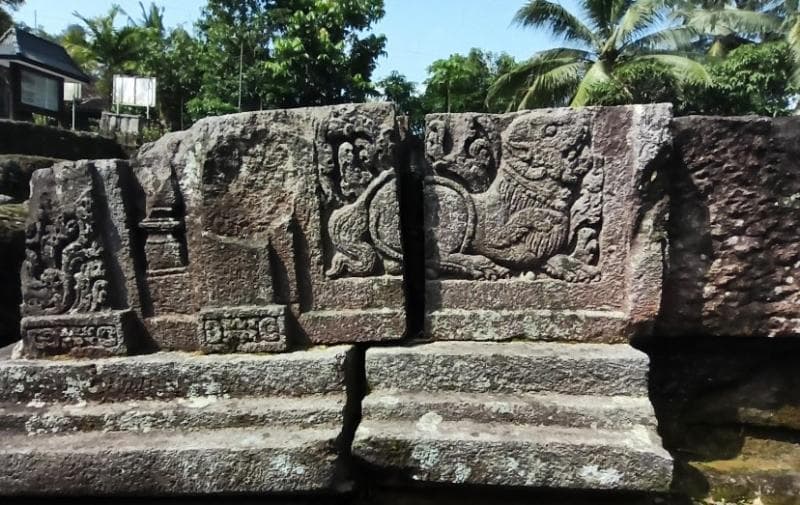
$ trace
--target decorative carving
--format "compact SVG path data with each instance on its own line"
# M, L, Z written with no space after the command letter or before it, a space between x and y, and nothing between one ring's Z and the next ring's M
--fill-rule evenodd
M395 167L395 128L379 128L369 116L333 110L318 132L319 176L325 204L331 209L327 229L333 250L326 276L333 278L348 276L366 276L384 274L397 275L401 273L402 257Z
M102 356L124 354L128 348L127 336L135 319L134 311L111 311L98 313L70 314L54 316L39 316L23 318L22 330L29 348L35 355L55 355L68 354L74 356Z
M502 149L495 176L491 178L497 158L497 135L487 116L471 117L466 127L453 132L448 124L440 120L431 121L426 141L427 156L434 174L426 178L425 198L426 260L428 277L444 275L477 279L497 279L521 274L530 279L545 277L572 282L587 282L599 279L597 239L601 222L603 176L602 165L592 158L589 120L583 117L535 115L517 116L502 132Z
M24 316L47 315L101 311L109 308L107 292L108 285L103 256L103 249L95 229L91 196L85 195L75 203L74 211L59 212L54 207L52 193L45 193L39 196L38 219L29 224L26 231L26 257L22 269L22 292L23 296L22 311Z
M202 351L212 353L243 352L253 353L258 352L278 352L287 350L288 346L286 331L286 308L282 305L273 305L262 307L238 307L215 309L209 309L201 311L199 321L199 337Z
M494 127L486 116L473 116L467 118L466 135L457 149L453 148L449 125L444 120L433 120L427 125L426 140L426 155L435 173L453 176L462 182L470 193L484 192L488 189L496 173L500 152L500 139Z
M147 271L149 275L162 275L186 271L186 260L183 246L179 237L183 232L183 223L175 218L172 208L154 208L149 217L141 221L139 225L146 233L145 250L147 265Z
M22 312L21 330L26 354L32 357L63 354L75 356L107 356L127 353L136 315L127 305L133 296L125 292L125 260L130 257L118 250L127 246L126 228L121 224L124 220L119 173L127 167L116 162L97 162L79 161L62 163L50 168L37 171L32 178L31 210L26 231L26 256L21 270ZM117 242L103 242L109 236L117 236Z

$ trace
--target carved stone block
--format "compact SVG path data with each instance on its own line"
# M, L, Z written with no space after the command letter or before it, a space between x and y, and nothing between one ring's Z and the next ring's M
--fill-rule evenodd
M131 310L26 317L21 324L22 337L27 344L29 355L35 357L42 357L58 355L69 355L75 357L97 357L119 355L126 355L132 344L131 340L135 329L135 313Z
M253 353L278 352L287 350L289 345L286 332L286 307L282 305L273 305L262 307L241 307L203 310L200 314L198 331L201 349L206 352L218 353L223 352L236 352Z
M62 354L78 356L97 356L123 354L128 351L135 314L131 309L137 309L139 304L136 272L131 254L131 237L127 224L129 207L124 197L129 168L124 161L79 162L63 163L34 172L26 237L26 257L21 271L22 293L22 335L26 353L34 357Z
M515 338L618 342L648 328L658 311L662 273L662 223L664 207L657 174L671 145L669 105L542 110L501 115L469 114L436 114L427 116L426 153L428 171L424 181L424 206L426 285L426 333L434 339L503 340Z
M137 176L148 199L148 217L157 207L177 210L171 217L183 223L174 242L186 245L186 291L192 295L185 314L198 314L201 310L245 306L261 306L277 303L288 305L303 342L326 343L398 339L405 333L405 316L397 177L402 176L397 153L401 134L392 105L377 103L262 112L205 119L185 132L175 133L141 149L137 157ZM167 288L150 274L146 286L154 303L154 317L167 316L175 310L159 292ZM161 239L146 250L165 251L168 239ZM160 344L168 339L157 334L152 336ZM155 226L143 221L141 226L149 230Z

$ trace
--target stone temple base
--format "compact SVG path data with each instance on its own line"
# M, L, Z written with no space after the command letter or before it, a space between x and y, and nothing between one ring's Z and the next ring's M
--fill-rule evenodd
M375 467L389 469L414 480L428 482L556 488L667 491L672 477L672 461L656 434L656 419L647 395L648 356L626 345L588 344L442 342L406 348L373 348L366 352L367 379L370 392L363 404L363 418L355 437L353 454Z
M270 356L241 355L201 356L177 353L77 361L0 360L0 469L0 491L10 495L74 494L177 494L322 492L336 490L341 474L338 440L341 435L346 398L345 382L352 357L352 348L343 346Z

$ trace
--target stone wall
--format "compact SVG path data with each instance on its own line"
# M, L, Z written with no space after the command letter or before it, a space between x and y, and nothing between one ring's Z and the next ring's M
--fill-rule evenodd
M126 152L113 140L94 134L86 132L76 132L69 130L39 125L28 122L4 120L0 120L0 154L17 154L39 156L68 160L115 158L127 158Z
M0 363L0 490L13 494L181 494L264 493L290 502L339 503L688 503L693 499L768 504L798 503L800 492L800 400L795 369L798 355L798 184L797 119L672 117L668 105L552 110L499 115L447 114L428 116L424 141L412 139L387 103L240 114L209 119L143 147L133 161L73 161L35 172L22 275L22 344Z

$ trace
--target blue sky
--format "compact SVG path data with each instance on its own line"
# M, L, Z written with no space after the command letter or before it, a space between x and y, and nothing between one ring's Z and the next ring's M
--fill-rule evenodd
M505 51L518 59L525 59L538 50L554 46L557 42L544 32L510 26L513 15L525 0L385 0L386 15L374 28L375 33L384 33L388 38L386 56L381 58L374 77L379 80L393 70L399 71L415 82L420 83L425 79L427 66L433 61L457 53L467 53L472 46L495 52ZM58 2L51 0L27 0L24 6L13 14L16 19L33 27L35 17L39 26L49 32L57 33L76 20L71 13L77 11L88 18L103 14L116 2L132 17L138 18L140 11L138 0L101 1L97 0L69 0ZM190 30L199 15L205 0L155 0L165 8L165 19L169 26L181 25ZM575 5L573 0L561 3Z

